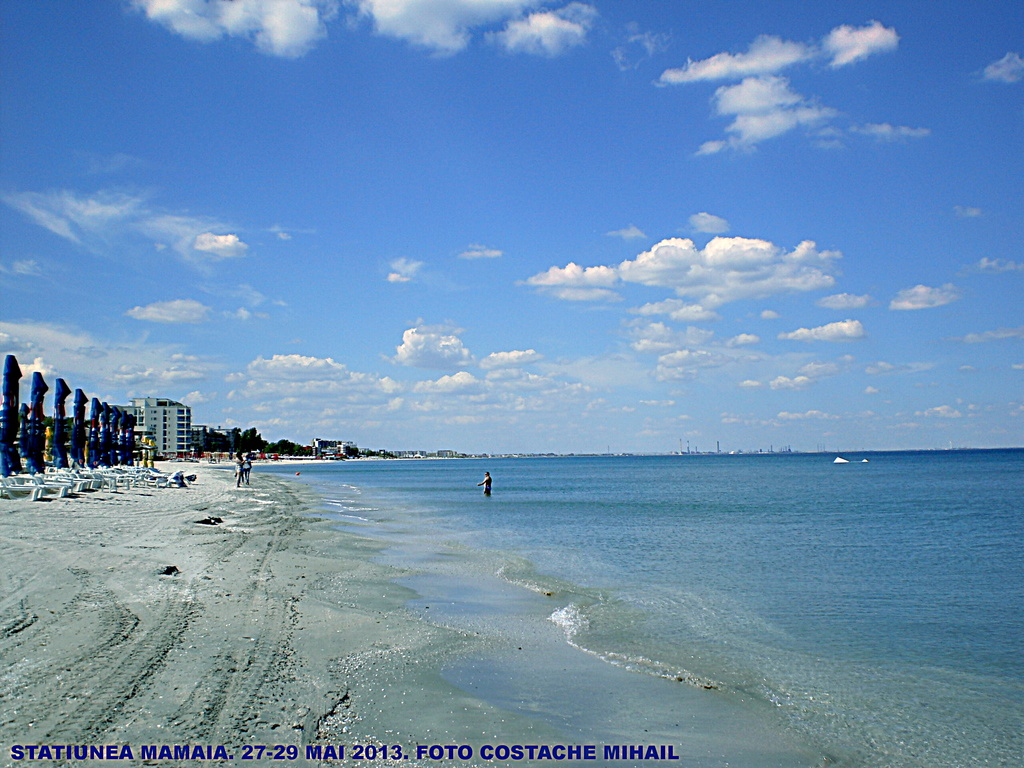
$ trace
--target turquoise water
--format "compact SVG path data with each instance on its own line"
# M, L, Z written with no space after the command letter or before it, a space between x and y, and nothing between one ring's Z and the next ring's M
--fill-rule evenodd
M558 671L525 657L497 654L456 663L444 672L449 681L490 701L553 722L570 736L607 742L638 732L652 732L687 749L686 730L711 728L693 720L695 710L713 713L718 736L732 736L733 747L695 742L683 765L1021 766L1024 750L1024 451L955 452L849 454L850 464L834 465L831 456L812 454L359 462L302 468L340 522L388 542L386 559L413 570L404 581L422 596L410 606L430 620L470 629L558 638ZM572 676L575 658L623 677L607 682L621 697L613 716L559 674ZM487 469L494 478L494 494L485 498L476 486Z

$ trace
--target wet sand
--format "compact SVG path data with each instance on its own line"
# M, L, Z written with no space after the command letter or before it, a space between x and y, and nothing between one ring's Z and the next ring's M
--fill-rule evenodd
M306 745L346 746L349 759L356 743L384 746L400 736L401 756L414 751L417 743L443 744L520 733L539 739L555 737L527 722L521 723L446 684L437 673L443 663L480 642L471 636L422 622L404 608L413 593L395 582L401 570L371 561L380 545L341 531L315 515L320 501L303 485L253 471L250 487L236 488L230 471L189 463L199 480L187 489L140 488L84 492L68 498L34 502L0 500L0 766L25 765L32 753L52 764L126 765L127 761L47 759L60 756L55 745L127 745L139 765L143 745L223 747L232 760L210 760L204 764L281 764L257 753L258 746L294 746L295 766L328 761L306 760ZM417 760L395 759L394 747L371 763L417 765ZM151 765L194 765L195 761L149 759ZM27 745L48 745L50 753L28 752Z

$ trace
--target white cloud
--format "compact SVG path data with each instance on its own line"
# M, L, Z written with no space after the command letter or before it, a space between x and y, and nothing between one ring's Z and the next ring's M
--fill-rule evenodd
M460 371L452 375L446 375L435 381L428 381L418 382L414 387L414 392L439 393L443 394L458 393L466 393L476 391L482 391L485 383L465 371Z
M375 29L379 34L400 39L431 49L440 54L454 54L468 46L473 28L512 18L535 4L534 0L357 0L360 13L372 19Z
M677 299L669 299L659 302L649 303L630 311L636 314L647 316L654 315L666 315L671 319L678 322L707 322L721 319L717 313L698 304L689 304Z
M689 60L684 67L664 71L659 81L665 84L674 84L727 79L739 79L747 76L773 73L791 65L808 60L815 55L814 49L801 43L784 41L774 36L764 35L755 39L746 53L732 54L723 52L706 59L698 61Z
M721 234L727 232L730 227L728 221L721 217L704 212L692 214L689 218L689 225L695 231L710 234Z
M112 228L137 217L143 205L142 198L111 192L101 192L91 196L82 196L70 191L65 190L46 193L27 192L7 194L2 197L5 203L19 210L41 226L59 236L76 243L103 236Z
M196 357L182 354L176 346L147 344L143 341L130 343L112 342L70 327L41 323L0 323L0 347L17 356L20 361L33 360L34 368L65 378L70 387L103 392L103 397L123 398L127 396L144 395L160 389L171 395L182 382L191 382L208 377L217 369L215 365Z
M582 267L571 261L565 268L553 267L524 281L566 299L603 298L616 295L609 290L620 281L673 289L678 296L699 298L701 311L732 301L787 292L817 290L833 286L834 278L826 271L841 254L835 251L818 251L814 242L804 241L789 253L767 241L757 239L715 237L702 249L697 249L692 240L679 238L664 239L632 260L623 261L616 267L606 266ZM669 307L650 304L638 311L642 314L654 314ZM682 305L669 310L683 310Z
M634 70L657 53L668 50L669 35L649 32L641 32L639 27L634 21L626 26L630 34L625 43L613 49L612 56L620 71Z
M878 142L890 143L929 136L931 132L929 128L913 128L906 126L896 126L886 123L880 124L869 124L851 127L851 131L874 137Z
M218 392L205 392L196 390L188 393L181 398L180 401L193 407L214 401L217 397Z
M459 258L471 260L478 259L485 259L498 258L504 255L501 250L495 249L479 244L470 244L467 249L458 255Z
M678 350L682 347L699 347L710 341L714 336L713 332L692 326L688 327L685 331L679 331L659 322L636 325L631 329L632 347L635 351L643 353L665 353L671 350Z
M989 331L981 333L969 334L958 340L970 344L1011 339L1020 339L1024 340L1024 325L1016 328L1001 328L993 331Z
M29 259L14 260L9 267L0 262L0 274L7 274L22 277L37 277L43 274L41 267L35 260Z
M647 236L644 232L634 225L629 225L631 226L619 230L607 231L606 236L623 238L623 240L647 238Z
M1024 262L1018 262L1010 260L996 259L991 259L984 257L977 263L976 267L979 271L997 273L1019 271L1024 271Z
M735 54L723 52L701 61L690 60L684 67L664 71L659 81L662 85L725 80L741 80L740 84L719 86L713 98L716 114L735 118L726 129L729 138L705 141L697 151L698 155L715 154L727 149L750 150L763 141L780 136L799 127L816 130L821 138L828 131L828 138L819 142L823 146L837 145L837 130L823 125L839 115L836 110L819 104L791 90L788 80L776 74L789 67L828 56L832 69L844 66L879 52L893 50L897 47L899 38L895 31L874 21L865 26L857 28L846 25L835 28L817 45L786 41L767 35L756 38L746 53ZM925 135L928 130L876 125L864 127L862 131L889 140Z
M892 51L898 47L899 37L894 29L884 27L879 21L873 21L869 24L859 28L844 25L834 28L823 41L823 49L833 58L829 66L836 68L856 62L876 53Z
M706 350L694 349L682 349L659 356L655 375L659 381L676 380L692 377L698 369L721 366L732 360L727 356Z
M956 205L954 209L956 216L960 218L977 218L982 216L983 212L981 208L973 206L964 206Z
M697 297L704 308L719 306L730 301L785 292L815 290L833 285L835 279L825 271L840 254L829 251L818 252L813 242L806 240L789 253L767 241L758 239L715 237L702 249L697 249L692 240L677 238L663 240L631 261L623 261L616 270L623 281L673 289L680 296Z
M540 11L528 14L524 19L514 19L508 22L504 30L492 36L509 52L551 56L557 56L572 47L582 45L598 14L594 7L579 2L572 2L561 9L553 11Z
M727 341L727 346L734 347L754 345L760 343L761 338L755 334L743 333L733 337Z
M815 379L837 375L841 370L840 364L832 362L825 363L823 362L812 362L804 365L798 371L798 375L805 376Z
M856 309L867 307L871 302L871 297L868 295L859 296L847 293L842 293L821 298L815 303L820 307L839 310Z
M603 266L585 268L572 262L562 268L553 266L547 271L528 278L524 284L536 287L560 299L574 301L614 301L620 298L614 291L609 290L610 286L615 285L618 280L618 276L614 268Z
M812 384L813 380L809 377L805 376L799 376L792 378L784 376L778 376L768 384L772 390L787 390L802 389Z
M1024 78L1024 60L1019 53L1008 52L1003 58L986 66L983 75L985 80L1007 83L1015 83Z
M815 409L801 413L781 412L776 417L781 420L805 420L809 419L822 420L835 420L842 417Z
M492 353L480 361L479 367L486 370L491 370L501 368L516 367L536 362L542 360L544 356L531 349L526 350L518 350Z
M193 324L205 322L211 309L197 301L189 299L180 299L163 302L157 302L144 306L137 306L126 311L126 315L135 319L147 321L172 324L185 323Z
M914 413L917 416L944 418L961 418L963 414L951 406L947 405L943 405L927 409L927 410Z
M383 406L396 394L402 390L402 386L389 377L352 371L332 358L322 358L297 354L276 354L268 358L258 357L248 364L245 371L233 374L227 378L237 387L227 394L229 400L247 399L267 402L280 419L293 417L295 413L302 412L306 418L316 421L339 402L347 404L371 402ZM311 418L310 411L318 415ZM253 406L254 410L259 410L260 406Z
M447 370L456 370L473 364L473 357L458 336L461 330L440 326L421 326L404 331L402 344L397 347L393 361L402 365L420 368Z
M869 365L865 368L865 372L871 375L900 374L911 374L923 372L933 368L935 364L929 363L912 363L900 365L896 365L885 361L879 361Z
M942 306L958 300L960 296L958 290L951 284L947 284L939 288L918 285L911 288L901 290L890 303L889 308L893 310L917 310Z
M729 140L706 142L697 154L712 154L728 148L737 149L751 149L763 141L775 138L799 127L811 128L819 125L835 116L835 110L812 103L790 89L788 79L776 76L749 77L736 85L722 86L717 89L713 98L717 114L724 116L734 116L733 122L725 128L730 135Z
M409 259L403 257L393 260L389 265L392 271L387 276L387 281L394 283L402 283L411 281L423 266L423 262Z
M195 250L210 254L211 260L220 260L243 257L248 249L248 245L240 240L238 236L234 234L219 235L208 232L197 234L191 247Z
M312 378L328 378L348 374L346 366L335 361L331 358L320 358L295 354L276 354L268 359L260 356L248 364L247 369L249 374L267 378L291 380L306 380Z
M268 54L289 58L302 56L327 34L324 22L335 16L338 4L337 0L132 0L133 5L144 13L151 20L186 38L206 43L215 41L225 36L254 40L258 49Z
M837 68L858 61L876 53L895 50L898 45L899 37L894 29L885 27L877 20L858 28L845 25L834 28L822 41L820 48L814 45L782 40L776 36L762 35L755 39L746 53L733 54L722 52L700 61L689 60L683 67L666 70L661 76L660 83L673 84L732 79L736 80L752 76L771 75L796 64L809 62L823 55L831 58L830 67Z
M820 341L835 342L859 339L865 336L864 328L860 321L849 319L814 328L801 328L791 332L779 334L778 338L782 340L813 341Z
M780 318L780 314L774 310L766 309L761 312L760 315L761 319L772 320Z
M193 267L204 269L212 263L245 255L248 246L233 234L214 235L214 230L229 228L212 218L169 213L151 208L144 196L102 190L92 194L81 194L67 189L43 193L25 192L7 194L2 198L5 203L23 213L42 227L94 253L113 258L123 258L142 237L159 250L170 247Z

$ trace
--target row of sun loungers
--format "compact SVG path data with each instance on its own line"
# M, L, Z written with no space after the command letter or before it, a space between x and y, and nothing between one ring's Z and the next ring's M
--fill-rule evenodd
M73 470L48 468L45 474L28 475L22 474L0 479L0 498L39 500L45 498L60 498L87 490L117 490L121 488L147 487L162 488L171 486L171 477L150 468L116 467L88 470L81 469Z

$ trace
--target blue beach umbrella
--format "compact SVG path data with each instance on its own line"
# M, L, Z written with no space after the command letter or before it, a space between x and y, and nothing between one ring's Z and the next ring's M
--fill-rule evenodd
M105 402L101 404L99 420L99 441L97 457L97 461L100 466L110 466L111 424L111 408L109 404Z
M129 421L129 412L119 409L120 415L119 426L117 434L117 443L118 463L121 465L128 465L130 460L130 456L127 451L127 443L128 441L127 432Z
M92 469L100 465L100 444L102 406L98 398L93 397L91 401L88 437L88 464Z
M49 388L46 384L40 372L36 371L33 375L28 416L28 427L27 431L29 440L26 455L26 470L30 473L35 474L45 472L44 452L45 448L44 397Z
M72 393L63 378L58 378L55 385L54 404L53 445L52 453L54 466L60 470L69 466L67 448L64 444L67 433L65 400Z
M28 461L29 452L31 449L31 436L29 426L29 407L28 403L21 403L19 411L19 418L20 424L18 440L18 454L20 458L18 472L24 471Z
M22 374L15 356L8 354L5 360L2 384L2 403L0 403L0 477L7 477L21 471L21 463L16 446L20 424L19 403L20 398L19 385Z
M122 464L121 448L122 412L117 406L111 406L110 410L111 414L110 419L110 444L108 454L109 462L111 466L116 466Z
M74 394L72 424L70 444L70 450L72 465L76 467L85 467L85 450L87 426L85 413L87 401L87 397L82 389L76 389Z
M125 413L123 417L124 447L124 463L129 466L134 466L134 460L135 442L134 429L136 422L136 416L131 413Z

